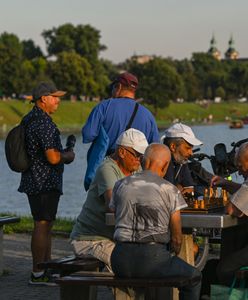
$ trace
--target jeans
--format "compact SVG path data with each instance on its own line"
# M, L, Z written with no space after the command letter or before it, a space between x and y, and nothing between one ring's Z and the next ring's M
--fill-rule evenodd
M202 273L181 259L176 256L171 256L167 249L166 245L160 244L150 244L128 243L117 243L111 255L111 262L112 268L115 274L120 277L125 277L129 278L133 277L140 278L165 278L171 276L185 276L193 278L198 275L200 279ZM201 279L198 282L179 288L179 300L198 300L200 295L201 283Z

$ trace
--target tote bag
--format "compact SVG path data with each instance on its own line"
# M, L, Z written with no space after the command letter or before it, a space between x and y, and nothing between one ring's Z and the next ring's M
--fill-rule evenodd
M245 279L241 279L239 284L239 288L235 287L237 280L236 276L232 283L231 287L226 286L222 285L211 285L211 300L248 300L248 288L245 288ZM248 270L248 267L243 267L239 269L242 270Z

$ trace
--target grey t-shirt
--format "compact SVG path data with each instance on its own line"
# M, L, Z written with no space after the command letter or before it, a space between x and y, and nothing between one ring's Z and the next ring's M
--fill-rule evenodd
M176 187L167 181L150 171L146 170L127 177L117 182L114 187L110 206L115 208L116 221L114 239L121 242L153 242L168 243L170 239L170 232L169 228L170 216L176 211L186 207L188 207L180 192Z
M113 189L114 185L117 180L121 179L126 176L122 172L118 166L116 162L109 157L107 157L99 167L97 170L96 175L93 181L90 186L87 196L86 200L70 235L71 239L80 240L88 239L89 240L97 240L101 238L106 238L113 239L114 227L106 225L105 218L106 209L103 195L105 191L109 189Z

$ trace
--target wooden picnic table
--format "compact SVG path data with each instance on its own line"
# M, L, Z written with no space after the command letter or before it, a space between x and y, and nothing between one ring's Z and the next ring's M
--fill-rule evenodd
M194 251L194 247L192 231L193 228L200 229L205 229L209 230L214 229L221 229L221 250L220 255L223 256L227 255L232 251L232 247L230 247L231 242L234 236L237 238L237 233L244 232L243 235L241 234L236 244L243 240L243 236L247 230L242 230L242 226L248 227L246 220L242 220L223 213L210 213L206 214L194 213L181 213L182 227L184 232L181 250L179 256L183 259L188 263L195 266ZM115 226L115 218L114 213L106 213L106 224L110 226ZM173 300L178 299L177 291L173 291Z

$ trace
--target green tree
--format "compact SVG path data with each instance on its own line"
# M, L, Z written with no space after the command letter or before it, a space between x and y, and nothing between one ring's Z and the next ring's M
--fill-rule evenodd
M79 25L75 26L69 23L68 23L55 28L43 31L42 36L44 37L46 44L48 53L50 56L58 54L62 52L74 51L80 55L84 57L91 63L95 62L98 58L100 51L104 50L107 48L99 42L101 37L99 31L93 27L89 25Z
M23 51L23 57L26 59L31 60L38 57L42 57L44 56L40 47L35 45L34 41L30 39L22 41Z
M179 97L183 97L184 86L182 79L175 68L169 63L164 59L157 57L144 64L133 63L131 71L138 76L139 80L139 87L137 92L137 96L143 98L149 104L153 105L156 114L158 108L162 108L168 106L171 99L175 99Z
M97 95L98 86L94 79L93 71L89 62L78 54L74 52L62 52L57 55L57 60L49 62L50 66L49 71L50 76L56 84L59 89L66 90L69 95L74 95L78 97L82 95L88 95L86 96Z
M181 76L184 83L185 91L185 100L188 101L194 101L199 98L201 98L201 92L199 86L199 81L195 73L194 68L192 62L186 59L185 59L181 61L175 61L175 65L178 73Z
M21 67L21 71L22 77L21 86L19 92L24 94L29 93L32 91L33 87L37 85L39 82L44 81L48 81L52 80L48 77L47 70L47 63L46 59L42 57L38 57L31 60L26 59L22 62Z
M20 41L16 35L4 32L0 36L0 82L1 88L3 95L10 96L14 93L18 93L21 85L21 73L20 73L22 61L22 45Z
M215 92L215 96L217 97L221 97L223 100L225 97L225 92L224 88L220 86L220 87L217 88Z
M223 85L223 81L225 77L225 76L222 63L216 59L211 55L206 53L193 53L191 61L193 65L195 75L198 79L199 84L199 88L201 92L202 97L208 97L208 92L209 86L212 90L212 93L219 85ZM217 79L218 83L215 83Z
M247 96L248 88L248 63L246 62L233 61L229 66L228 81L227 79L226 89L228 96L228 98L239 97L245 97Z

